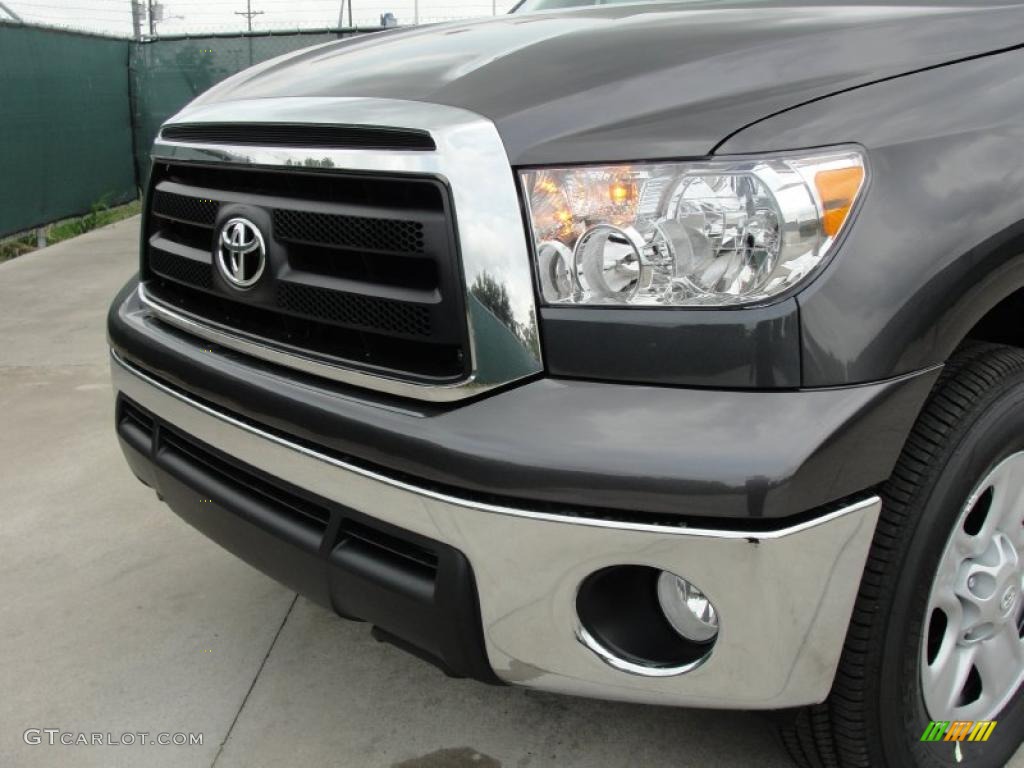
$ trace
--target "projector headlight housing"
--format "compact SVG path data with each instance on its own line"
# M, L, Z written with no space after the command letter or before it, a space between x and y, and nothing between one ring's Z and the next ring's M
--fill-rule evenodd
M737 306L766 302L804 282L819 269L845 229L868 180L864 153L859 147L845 146L816 151L703 160L533 169L521 171L520 178L528 209L541 297L548 305L661 307L704 307Z

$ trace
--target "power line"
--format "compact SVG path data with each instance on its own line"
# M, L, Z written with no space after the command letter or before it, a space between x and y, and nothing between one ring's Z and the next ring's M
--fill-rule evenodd
M9 15L13 20L18 22L22 22L23 20L7 6L4 3L0 2L0 11L2 11Z
M354 12L355 0L250 0L246 4L236 0L0 0L0 19L8 19L7 11L13 11L25 24L38 24L131 37L137 34L133 4L141 6L141 38L172 33L188 34L270 29L294 31L312 27L377 26L379 12L390 11L402 23L409 24L418 16L420 22L453 20L502 13L515 4L512 0L361 0L359 17ZM247 10L237 12L239 6Z

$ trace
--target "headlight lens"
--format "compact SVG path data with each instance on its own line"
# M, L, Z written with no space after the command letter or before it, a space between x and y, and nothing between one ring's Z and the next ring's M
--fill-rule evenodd
M673 163L658 163L526 170L520 176L527 197L542 297L548 304L662 306L705 306L736 305L764 301L798 284L820 265L848 219L867 178L864 159L859 149L847 147L820 152Z

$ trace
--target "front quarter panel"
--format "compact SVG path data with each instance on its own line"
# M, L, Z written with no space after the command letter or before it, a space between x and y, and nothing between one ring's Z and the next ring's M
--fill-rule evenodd
M1017 50L945 66L838 94L759 122L729 137L715 151L721 155L859 142L868 150L872 180L844 242L822 274L797 296L802 324L803 385L824 386L880 380L943 362L987 310L1024 285L1024 73L1024 50Z

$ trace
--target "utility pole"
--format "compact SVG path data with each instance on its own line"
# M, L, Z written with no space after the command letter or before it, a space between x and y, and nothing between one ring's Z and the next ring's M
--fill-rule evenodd
M419 0L414 0L414 25L419 25Z
M340 0L338 23L339 28L345 28L344 16L345 14L346 0ZM348 0L347 4L348 6L348 26L350 29L353 25L352 14L352 0Z
M248 30L250 33L253 31L252 22L253 17L265 13L262 11L252 11L252 0L247 0L247 12L235 12L235 15L245 16L247 20Z
M9 15L13 20L20 23L24 23L22 18L1 1L0 4L0 11L2 11Z
M137 41L142 40L142 31L143 15L142 0L132 0L131 6L133 29L133 39Z
M147 0L148 6L148 35L151 40L157 38L157 29L159 24L174 19L183 20L185 17L181 15L166 16L165 11L165 4L157 0Z

